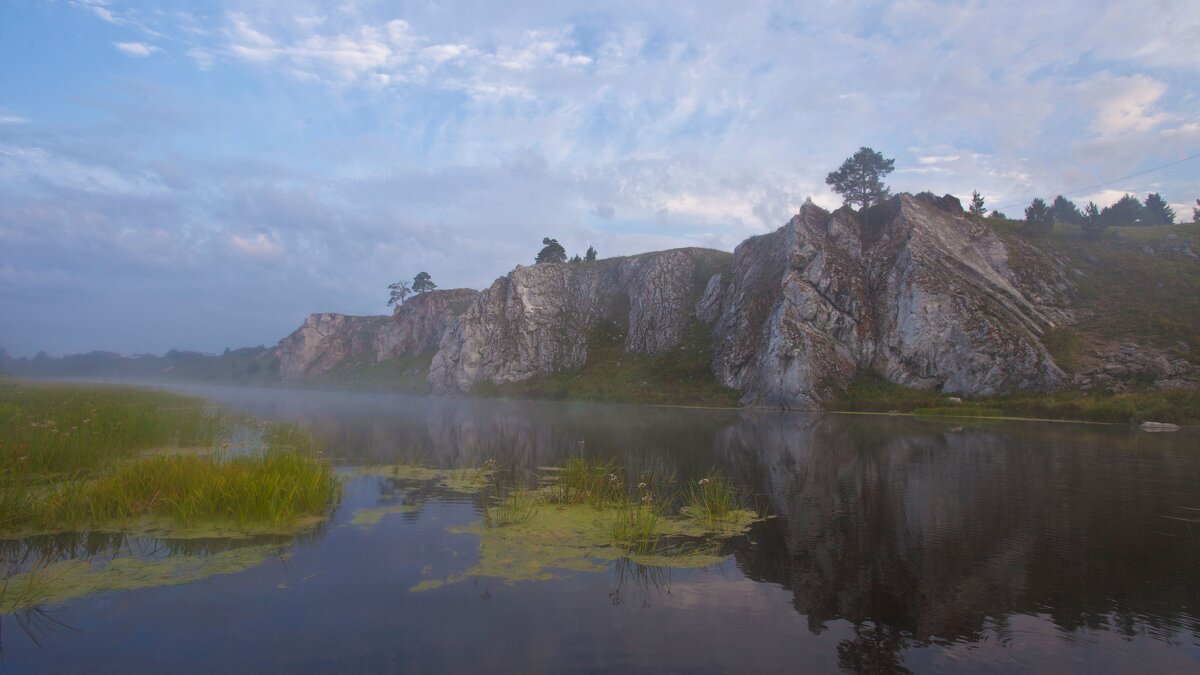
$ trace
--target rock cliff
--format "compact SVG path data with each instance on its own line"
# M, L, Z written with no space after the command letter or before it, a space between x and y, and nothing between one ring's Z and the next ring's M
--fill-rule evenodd
M410 356L432 354L438 348L441 338L456 317L464 311L480 293L472 289L448 289L431 291L413 296L396 309L391 321L384 326L376 333L373 343L376 361L398 356Z
M470 289L431 290L411 297L390 316L351 316L334 313L311 314L299 328L281 341L275 349L280 361L280 373L282 381L292 383L324 374L354 357L364 358L371 363L394 357L431 355L454 318L479 294Z
M729 254L706 249L688 248L574 264L542 264L517 268L494 282L447 330L430 366L429 381L435 392L467 392L480 382L507 383L583 366L588 354L588 334L602 321L611 321L623 328L625 352L660 355L679 346L693 321L695 304L710 276L727 265Z
M1057 387L1065 378L1038 338L1054 321L1024 294L1008 264L1006 247L988 226L964 217L956 198L903 194L862 213L845 208L830 213L809 202L781 230L747 240L735 250L731 274L711 278L696 313L714 325L714 372L723 383L741 390L743 404L788 407L813 407L836 394L860 371L875 371L897 384L976 396L1018 389L1042 390Z
M468 392L482 383L506 384L582 367L588 362L589 344L601 324L624 353L656 356L708 348L708 338L685 345L685 335L711 335L711 370L716 381L740 391L743 405L815 408L845 388L858 373L874 372L897 384L967 395L1056 388L1067 380L1040 340L1045 331L1070 320L1074 289L1062 261L1038 259L1038 265L1009 264L1036 255L1029 246L1013 253L988 224L965 217L956 198L901 194L862 213L845 208L829 213L809 201L784 228L743 242L733 254L693 247L583 263L519 266L480 293L465 289L430 292L410 299L391 318L316 314L278 346L284 381L317 375L364 351L375 361L397 356L432 355L426 380L435 393Z
M327 372L350 357L365 352L373 352L377 334L391 322L391 318L386 316L351 316L334 313L316 313L309 316L298 329L280 341L276 348L280 363L280 376L284 383L295 382Z

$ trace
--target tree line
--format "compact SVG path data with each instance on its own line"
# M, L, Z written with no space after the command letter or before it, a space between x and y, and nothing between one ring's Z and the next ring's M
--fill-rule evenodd
M1059 194L1049 205L1043 198L1035 198L1025 210L1024 228L1031 234L1045 234L1050 232L1056 223L1080 226L1085 237L1098 238L1103 230L1111 226L1138 226L1167 225L1175 223L1176 214L1159 193L1149 193L1144 202L1133 195L1127 193L1114 203L1101 209L1094 202L1090 202L1081 210L1070 200Z
M1038 196L1025 210L1024 232L1033 235L1050 233L1056 223L1078 225L1088 238L1098 238L1105 229L1112 226L1142 225L1146 226L1174 224L1177 216L1174 210L1159 193L1149 193L1144 201L1131 194L1126 194L1114 203L1102 208L1091 201L1081 209L1064 195L1057 195L1050 204ZM826 178L826 182L834 191L842 196L845 205L866 208L886 200L890 195L890 188L881 180L894 170L894 160L864 145ZM974 191L967 212L978 218L987 216L984 198L978 191ZM1193 210L1193 222L1200 222L1200 199L1196 199L1197 206ZM990 214L990 218L1007 219L1004 213L994 210Z
M1109 226L1175 224L1176 213L1159 193L1149 193L1144 201L1131 194L1126 194L1114 203L1102 208L1091 201L1082 209L1064 195L1057 195L1050 204L1040 197L1034 199L1025 210L1023 233L1033 235L1048 234L1057 223L1079 226L1086 237L1097 238ZM882 202L891 197L890 189L882 179L894 170L895 161L864 145L826 177L826 183L843 198L844 204L864 209ZM578 254L568 259L565 248L555 238L545 237L534 264L595 262L598 253L591 245L582 257ZM427 272L418 272L411 285L398 281L388 287L391 293L388 306L401 305L410 293L424 293L437 288ZM983 196L974 190L967 212L977 218L1007 219L1006 215L996 210L988 214ZM1200 198L1193 212L1193 222L1200 222Z

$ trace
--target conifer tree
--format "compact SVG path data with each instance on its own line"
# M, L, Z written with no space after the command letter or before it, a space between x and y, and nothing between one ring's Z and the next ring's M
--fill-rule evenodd
M844 161L839 169L826 175L826 183L832 186L834 191L843 196L844 204L851 205L858 204L862 209L886 200L891 195L888 187L882 183L882 178L894 170L894 159L885 159L882 154L863 146L854 155Z

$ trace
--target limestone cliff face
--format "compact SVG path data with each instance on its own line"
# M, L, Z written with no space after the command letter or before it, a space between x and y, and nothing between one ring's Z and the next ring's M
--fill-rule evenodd
M390 323L390 316L351 316L334 313L317 313L309 316L299 328L281 341L276 348L280 363L280 375L283 382L294 382L324 373L350 357L363 352L373 352L375 339L380 330Z
M1028 265L1034 250L1011 251L988 225L965 217L956 198L903 194L862 213L844 208L830 213L808 202L783 229L744 241L732 255L705 249L679 249L577 264L542 264L517 268L480 293L464 289L431 292L412 298L391 317L350 317L333 314L316 314L278 346L285 382L317 375L364 351L375 361L395 356L433 354L427 380L434 392L467 392L482 382L501 384L581 367L587 362L589 334L604 320L619 327L626 353L665 354L682 345L689 330L699 323L712 333L712 371L717 380L740 391L744 405L811 408L836 395L859 373L874 372L897 384L971 395L1060 387L1066 378L1039 340L1044 331L1070 319L1074 291L1064 264L1050 260Z
M478 292L470 289L431 290L411 297L390 316L351 316L334 313L311 314L300 328L284 339L275 348L280 360L281 379L285 382L296 382L325 373L352 357L367 353L367 360L377 362L391 357L431 355L437 347L443 335L456 317L478 296Z
M464 311L480 293L472 289L448 289L430 291L413 296L396 309L391 321L381 328L375 335L373 345L376 361L392 357L431 354L438 348L441 338L456 317Z
M727 264L729 254L693 247L578 264L542 264L526 267L520 266L491 285L445 333L430 368L429 381L435 392L465 392L481 382L505 383L582 366L587 359L587 333L604 319L626 326L625 351L657 355L679 346L694 316L695 303L710 275Z
M861 214L845 208L829 213L809 202L786 226L771 234L751 238L736 248L730 275L711 279L696 314L714 324L714 372L721 381L742 391L744 404L789 407L814 407L847 385L856 373L871 369L896 384L978 395L1018 389L1049 389L1059 385L1064 377L1038 339L1045 329L1054 325L1049 315L1023 294L1008 264L1004 243L985 225L965 218L956 199L902 194Z

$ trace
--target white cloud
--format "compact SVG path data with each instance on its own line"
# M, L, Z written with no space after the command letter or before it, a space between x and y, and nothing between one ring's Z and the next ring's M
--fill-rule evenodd
M1097 113L1090 127L1099 134L1108 136L1131 132L1145 132L1171 119L1172 115L1158 110L1156 105L1167 91L1167 84L1143 75L1137 75L1129 77L1118 77L1105 74L1095 78L1085 85L1085 95L1091 97Z
M261 232L251 235L229 234L228 241L230 247L235 251L250 257L262 260L271 260L281 257L284 248L271 236Z
M473 54L473 51L470 47L464 44L438 44L429 47L423 48L420 53L422 58L435 64L440 64L455 59Z
M192 59L198 69L205 71L209 70L214 66L215 57L211 51L203 48L192 48L187 51L187 56Z
M8 114L0 114L0 125L11 125L24 124L29 122L28 119L20 116Z
M114 42L114 47L127 55L135 57L147 57L160 50L157 46L152 45L140 42Z
M107 7L111 4L110 0L74 0L73 4L83 7L104 21L111 23L118 23L117 19L114 15Z

